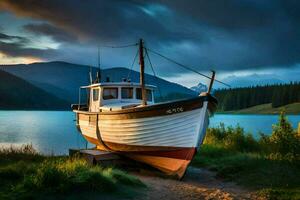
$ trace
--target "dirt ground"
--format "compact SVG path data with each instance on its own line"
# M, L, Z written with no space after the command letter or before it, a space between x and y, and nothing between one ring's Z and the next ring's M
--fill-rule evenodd
M184 178L180 181L161 177L153 174L141 173L134 173L134 175L138 176L148 187L145 193L145 195L137 197L135 200L150 200L154 199L163 200L175 200L179 199L188 200L217 200L250 199L259 199L254 193L245 189L240 187L233 183L223 181L215 178L215 173L204 169L189 167L187 172Z

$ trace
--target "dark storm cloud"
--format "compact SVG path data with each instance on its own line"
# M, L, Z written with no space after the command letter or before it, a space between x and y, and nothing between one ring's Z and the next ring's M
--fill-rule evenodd
M55 51L52 49L45 49L27 48L23 48L22 45L21 45L17 43L5 43L0 41L0 52L3 53L8 56L17 57L33 57L44 58L46 59L55 55Z
M186 1L178 0L159 0L151 1L119 0L112 1L100 0L88 0L84 1L78 0L1 0L0 8L13 12L17 15L30 17L36 19L43 20L52 24L27 25L26 29L38 34L50 35L56 41L73 42L78 38L81 44L91 45L97 43L115 43L135 41L140 37L145 38L152 47L180 61L193 66L199 66L199 70L213 67L225 70L283 66L287 66L299 63L300 57L300 1L294 0L272 0L267 1L253 0L235 0L227 1L193 0Z
M76 34L84 40L109 41L132 39L134 36L139 37L142 35L150 35L155 38L161 36L166 40L171 37L170 33L163 24L153 16L150 16L142 9L149 4L130 1L119 0L113 1L99 0L88 0L84 1L78 0L69 0L65 1L55 0L48 1L42 0L32 0L28 1L16 0L10 1L4 0L0 3L0 7L10 10L16 13L17 15L28 16L49 21L59 27Z
M55 41L62 42L77 42L77 40L76 36L62 30L51 25L46 23L41 23L43 24L28 24L23 27L26 31L39 35L44 35L49 36L55 40Z
M158 0L158 2L164 3L169 6L176 11L184 13L189 15L197 19L201 23L226 29L231 29L250 28L259 27L267 25L273 21L275 16L280 13L273 12L279 7L279 2L275 0L268 0L264 1L256 0L240 0L222 1L200 0L191 0L187 1L177 0L168 1Z
M24 37L8 35L0 32L0 52L8 56L13 57L32 57L47 58L55 55L55 51L51 49L38 49L30 47L31 41L28 39Z
M244 59L235 58L232 55L226 58L222 58L222 62L217 64L225 63L234 67L255 67L274 66L291 65L299 63L300 57L300 1L294 0L269 0L265 1L255 0L241 0L223 1L197 0L187 1L174 0L172 1L163 1L174 10L184 14L192 16L200 24L204 24L216 30L224 38L224 42L229 39L234 38L232 42L234 47L235 43L241 45L241 49L242 54L232 51L232 52ZM217 48L222 48L222 40L219 45L213 45ZM229 51L231 47L227 47ZM230 59L234 61L232 63Z
M29 40L27 38L18 36L14 36L5 34L0 32L0 41L5 42L5 41L7 42L11 42L9 43L13 42L20 43L18 44L23 45L29 43Z

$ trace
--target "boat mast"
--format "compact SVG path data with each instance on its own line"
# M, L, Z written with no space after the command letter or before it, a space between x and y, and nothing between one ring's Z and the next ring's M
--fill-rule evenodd
M143 45L143 41L144 40L140 39L139 44L139 51L140 67L140 80L142 96L142 104L143 106L147 105L147 96L145 86L144 68L144 60L143 47L144 49Z
M215 77L215 72L216 71L212 70L212 76L210 80L210 83L208 88L208 92L210 95L212 88Z

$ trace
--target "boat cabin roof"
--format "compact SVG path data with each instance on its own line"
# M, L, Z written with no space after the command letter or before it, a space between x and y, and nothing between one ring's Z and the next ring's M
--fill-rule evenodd
M122 82L112 82L96 83L86 86L82 86L81 89L90 89L88 100L88 108L90 112L112 111L125 109L128 108L136 107L141 105L142 98L142 94L141 87L140 83L131 82ZM147 104L154 104L154 90L157 86L149 85L145 85L147 101ZM80 92L79 95L80 97Z
M81 88L86 88L101 87L105 87L103 86L109 87L111 86L120 87L124 86L139 87L141 86L140 83L130 82L105 82L103 83L96 83L86 86L81 86ZM145 87L149 89L155 89L156 87L157 86L151 85L146 84Z

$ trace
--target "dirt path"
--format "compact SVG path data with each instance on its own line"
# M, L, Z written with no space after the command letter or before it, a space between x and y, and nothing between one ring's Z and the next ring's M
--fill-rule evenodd
M190 167L188 170L186 175L182 181L179 181L170 179L162 178L156 175L140 175L143 173L136 174L148 187L148 188L144 196L140 196L135 200L150 200L154 199L163 200L173 200L177 199L192 200L217 200L246 199L258 199L253 193L242 188L234 184L235 183L224 182L215 178L215 173L207 170Z

